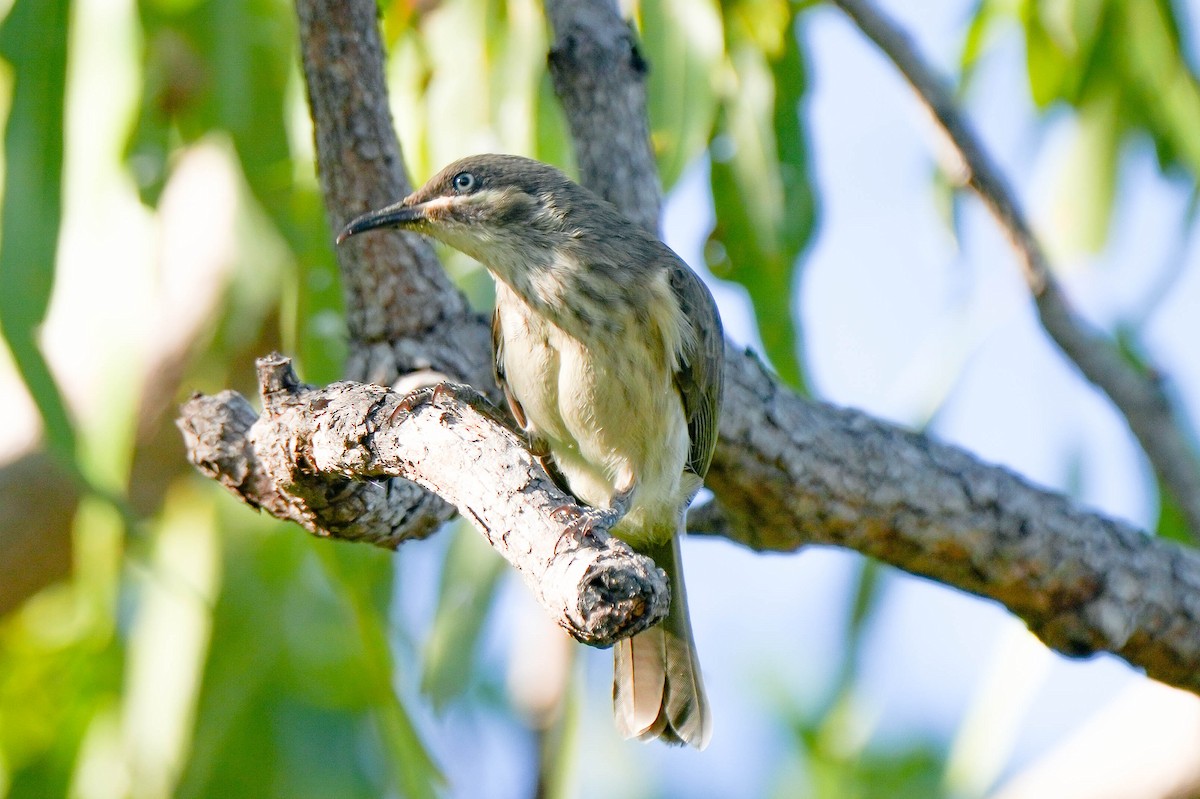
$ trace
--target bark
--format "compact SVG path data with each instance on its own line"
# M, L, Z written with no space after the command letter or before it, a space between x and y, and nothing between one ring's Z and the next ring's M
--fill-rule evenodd
M665 617L670 597L665 577L652 561L606 533L610 520L603 512L583 507L554 485L515 433L509 430L474 389L444 384L403 396L373 384L339 383L320 389L300 385L287 358L274 354L258 362L263 415L256 417L242 397L230 391L214 398L194 397L185 408L184 435L196 466L249 501L318 533L395 547L403 538L379 536L389 529L413 530L399 518L389 526L388 508L408 510L408 496L390 502L389 487L399 482L372 483L373 514L354 509L352 528L322 529L317 522L343 503L340 494L345 487L376 478L403 477L435 492L457 508L516 569L552 618L581 642L602 647L643 630ZM362 522L373 515L376 527Z
M920 575L1003 603L1049 646L1071 657L1110 651L1164 682L1200 693L1200 553L1143 534L1129 525L1085 511L1004 469L982 463L961 450L848 410L798 399L751 357L737 358L709 485L723 503L719 516L703 509L691 521L720 525L700 532L720 535L758 550L792 551L812 542L849 547ZM260 362L264 410L259 418L236 393L194 398L184 410L189 451L196 465L250 502L322 534L395 546L402 537L376 537L387 525L325 529L319 525L351 479L405 476L452 502L523 575L553 619L585 643L604 645L640 627L665 585L659 572L636 565L632 551L606 537L607 520L597 515L591 532L612 559L614 574L603 592L582 593L578 605L565 601L585 583L557 564L557 541L577 535L558 512L575 504L548 479L521 442L502 422L448 391L438 398L420 396L414 413L388 420L402 395L374 386L341 382L320 391L297 387L275 359ZM390 497L382 484L369 483L378 491L376 517L407 513L408 497ZM595 602L603 594L625 610L613 611Z
M549 68L571 130L581 181L651 232L658 232L661 193L656 164L649 143L644 80L648 66L638 50L636 36L620 17L615 3L604 0L547 0L546 11L554 31L554 43L549 54Z
M351 379L389 385L402 375L427 370L471 384L496 397L491 372L489 327L484 319L471 311L442 269L428 242L415 234L388 230L352 239L338 249L351 350L344 374ZM383 55L374 2L323 3L316 0L297 0L302 61L314 127L318 172L331 231L338 231L354 216L405 197L412 190L395 136L382 69Z

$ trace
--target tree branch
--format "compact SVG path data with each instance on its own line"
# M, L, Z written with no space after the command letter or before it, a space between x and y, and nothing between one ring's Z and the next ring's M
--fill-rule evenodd
M546 0L546 12L556 36L547 63L571 130L582 183L623 211L626 216L657 235L661 194L655 157L650 147L644 83L648 67L638 49L636 38L612 0Z
M297 522L319 535L351 536L394 547L402 538L380 538L390 508L407 510L409 497L390 498L388 483L374 483L372 519L341 530L322 530L320 521L332 506L345 506L338 493L354 481L397 476L435 492L457 508L517 570L551 617L581 642L602 647L645 629L665 617L670 597L665 577L652 561L606 533L612 519L604 512L581 506L552 482L515 434L493 417L494 411L474 389L444 384L402 396L376 385L340 382L319 390L299 384L288 358L275 354L257 361L263 414L256 418L241 395L226 391L214 398L195 397L185 407L182 427L193 463L250 503Z
M849 547L912 572L1005 604L1049 646L1072 657L1110 651L1164 682L1200 693L1200 553L1145 535L1126 524L1091 514L999 467L984 465L965 452L845 409L803 402L783 390L765 368L744 357L735 363L754 366L734 376L721 431L722 454L709 476L730 524L718 532L757 550L791 551L813 542ZM258 366L264 411L258 418L235 392L190 400L181 423L193 462L244 500L318 533L394 546L403 539L383 536L392 515L408 513L410 498L389 493L386 483L352 482L392 476L414 481L452 503L522 575L554 619L583 642L603 645L643 627L665 608L666 587L659 572L605 533L605 519L596 513L593 536L580 535L555 512L576 507L574 501L552 484L516 435L476 406L463 391L420 392L407 401L412 411L395 413L401 395L376 386L341 382L320 390L299 386L287 360L273 355ZM354 519L342 492L364 484L375 503ZM731 473L759 489L739 496L728 491ZM321 527L333 507L348 516L340 529Z
M428 242L416 234L387 230L352 240L338 250L349 336L349 351L343 374L350 379L388 386L413 373L466 382L499 399L492 375L489 328L485 320L471 311L463 295L450 282ZM368 0L339 3L296 0L300 49L314 131L317 167L330 229L337 232L354 215L400 199L412 191L394 129L383 72L384 55L377 22L377 6ZM412 485L399 482L390 486L355 484L338 486L326 506L315 505L307 529L393 546L406 538L427 536L453 515L453 507ZM380 507L388 508L383 517L376 515Z
M831 0L884 52L912 87L944 132L964 170L965 181L989 209L1012 243L1031 291L1044 329L1085 378L1105 393L1122 414L1152 464L1163 486L1181 509L1193 538L1200 542L1200 461L1186 426L1178 418L1164 392L1161 379L1136 370L1101 333L1089 327L1073 310L1053 275L1046 256L1019 207L1015 195L959 109L950 90L921 57L904 31L866 0Z
M706 481L721 501L731 536L756 549L791 550L809 542L846 546L909 571L1002 603L1050 647L1071 657L1109 651L1165 682L1200 693L1200 553L1147 535L1128 525L1078 508L1062 496L1038 488L1005 469L984 463L962 450L873 419L857 411L801 401L781 387L763 367L744 358L730 361L735 374L726 376L726 405L734 412L723 414L718 455Z
M492 378L489 329L485 320L470 310L463 295L450 282L427 241L418 235L383 229L370 236L356 237L338 249L350 339L350 354L344 374L350 379L389 385L402 375L426 369L478 387L494 399L499 397ZM331 231L336 231L357 214L399 200L411 191L389 109L375 3L364 0L343 3L297 0L301 52L316 143L318 170Z

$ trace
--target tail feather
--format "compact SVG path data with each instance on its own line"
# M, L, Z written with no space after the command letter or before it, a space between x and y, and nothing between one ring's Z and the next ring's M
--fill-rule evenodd
M632 638L621 641L614 648L614 711L618 729L626 738L661 739L668 743L705 748L711 735L711 719L691 630L679 557L678 537L673 537L669 543L642 549L669 575L672 593L670 614L662 623Z
M623 639L614 646L614 675L622 675L614 679L613 691L614 713L619 732L626 738L658 737L667 719L661 714L666 686L666 639L660 625L632 638Z

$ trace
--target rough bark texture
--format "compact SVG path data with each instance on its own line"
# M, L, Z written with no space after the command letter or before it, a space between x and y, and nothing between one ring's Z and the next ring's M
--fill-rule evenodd
M319 527L333 508L346 504L338 494L353 481L400 476L431 490L456 507L519 572L550 616L582 643L606 647L663 619L670 603L667 581L652 561L606 533L609 519L601 512L583 507L553 484L516 435L491 414L484 399L474 389L446 384L403 396L380 386L348 382L317 389L300 384L287 359L276 354L259 360L258 368L263 412L257 419L240 396L230 391L213 398L195 397L185 409L185 435L195 464L251 503L318 533L394 546L404 539L385 535L390 528L411 532L413 525L390 517L389 509L407 510L408 497L390 497L390 480L359 496L378 501L347 514L348 527L334 530ZM377 527L362 523L371 516Z
M554 31L554 44L549 55L550 71L570 127L582 182L645 228L657 234L661 193L656 164L650 147L644 83L647 66L638 49L637 40L611 0L547 0L546 11Z
M1011 241L1031 291L1044 329L1083 376L1106 394L1117 407L1150 460L1162 485L1179 505L1194 538L1200 542L1200 464L1190 433L1170 404L1159 378L1136 369L1110 342L1075 313L1055 278L1045 255L1004 176L994 164L955 102L952 93L922 58L906 34L865 0L832 0L891 59L942 128L957 157L963 182L984 202Z
M726 406L739 410L722 416L718 453L706 481L722 502L729 535L756 549L792 550L806 543L828 543L851 548L907 570L1000 602L1024 620L1048 646L1071 657L1111 651L1165 682L1200 692L1200 553L1146 535L1127 524L1084 511L1062 496L1037 488L1008 470L982 463L964 451L878 421L859 412L797 400L761 367L745 359L730 359L738 374L727 376Z
M414 234L390 230L351 239L339 250L351 351L344 374L351 379L390 386L401 374L430 369L457 381L467 382L496 397L491 372L489 329L485 320L470 311L464 297L451 284L426 240ZM340 230L347 221L360 213L396 201L411 192L389 110L382 69L383 55L374 2L327 3L316 0L297 0L301 50L316 143L318 170L331 231Z
M349 379L389 386L412 375L426 375L425 384L447 379L469 383L497 400L489 352L491 335L486 321L471 309L443 271L429 243L420 236L393 230L353 239L338 250L349 335L349 351L343 374ZM314 131L318 172L331 231L338 231L355 215L402 198L412 191L394 131L382 68L383 54L374 2L329 3L318 0L296 0L301 54ZM389 487L357 483L340 487L326 507L314 509L309 530L322 529L393 546L401 538L426 536L454 514L452 506L410 484L399 482ZM385 519L377 515L382 504L389 508ZM376 524L383 524L374 534L367 531Z
M932 579L1000 602L1025 621L1047 645L1071 657L1111 651L1166 683L1200 692L1200 554L1146 535L1126 524L1083 511L1059 495L1037 488L1007 470L981 463L963 451L852 411L798 400L752 359L740 358L722 423L719 450L707 482L723 503L720 534L758 550L791 551L813 542L846 546ZM318 391L297 386L285 360L274 358L260 364L265 410L257 420L242 398L230 391L213 398L196 397L184 411L189 450L198 466L246 500L322 534L395 546L402 539L379 537L387 526L325 530L317 522L340 504L349 477L404 476L452 502L521 573L554 618L581 641L608 645L615 629L640 630L640 602L649 615L657 612L651 598L666 590L658 572L640 571L619 557L619 577L604 577L605 590L582 595L577 605L567 601L584 581L555 576L580 573L556 562L560 538L574 535L555 512L574 504L549 481L514 433L450 392L415 405L413 413L388 421L401 396L378 387L343 382ZM375 516L382 520L407 512L408 497L391 497L379 483ZM604 547L622 549L605 537L606 519L597 515L593 534ZM621 609L604 609L600 596L609 596ZM694 521L711 519L703 508Z
M1072 655L1111 650L1159 679L1200 693L1200 560L1195 553L1144 535L1128 526L1073 507L1069 502L965 453L851 411L802 400L782 387L751 354L728 347L725 403L709 484L719 503L694 513L692 522L757 549L791 550L812 542L850 546L901 568L1000 601L1021 617L1051 646ZM396 419L395 447L411 456L380 460L380 431L396 397L376 388L342 384L318 393L294 387L276 368L261 421L236 394L192 399L181 419L193 460L247 501L323 534L370 540L389 546L440 521L439 510L413 506L411 496L380 483L346 481L348 476L402 475L425 481L458 505L465 483L491 497L459 506L514 564L526 545L550 553L570 527L544 514L562 498L545 478L508 479L505 465L529 461L518 440L499 425L463 423L468 408L446 393L427 408ZM599 69L592 59L617 65L606 82L575 81L556 75L579 148L584 180L648 227L657 216L657 186L640 171L613 181L603 177L627 164L653 164L645 134L640 69L629 31L611 5L551 0L548 9L556 29L554 71ZM333 112L316 95L349 90L316 73L326 70L364 82L363 71L381 72L381 65L348 58L378 59L378 47L313 55L309 51L365 32L330 33L324 26L350 24L317 16L301 1L302 33L320 146L324 148L322 113L387 114L381 95ZM406 347L441 353L462 346L465 363L487 363L486 336L451 329L416 311L423 324L380 334L397 336L398 345L378 342L401 369L429 367L491 386L480 365L472 378L431 358L405 360ZM344 149L322 155L322 169L335 225L376 200L355 196L370 179L346 177L346 189L335 188L328 173L383 168ZM544 586L550 573L544 565L530 568L535 592L560 597L544 603L557 615L577 586ZM410 291L435 292L419 304L455 309L446 281L422 275ZM352 397L367 391L370 423L333 421L323 413L355 413ZM385 136L377 149L395 146L386 124L348 123L351 136ZM338 7L374 31L372 0L349 0ZM641 120L641 143L634 143L611 119ZM299 441L310 441L319 427L329 454L318 459ZM442 463L458 464L447 479L417 475ZM398 242L376 256L386 262L409 258ZM612 118L572 109L579 102L610 109ZM471 431L471 439L448 439L438 427ZM352 291L347 300L373 303L377 298ZM459 322L472 330L479 321L467 314ZM410 289L397 290L379 312ZM377 312L362 312L363 328ZM641 188L619 188L630 179Z

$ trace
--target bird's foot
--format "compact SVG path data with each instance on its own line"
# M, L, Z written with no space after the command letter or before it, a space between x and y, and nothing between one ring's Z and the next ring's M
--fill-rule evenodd
M434 387L424 387L405 394L398 402L388 418L389 425L394 425L397 417L403 414L410 414L418 407L431 401L434 394Z
M591 508L573 504L563 504L551 511L551 517L565 526L555 546L555 556L569 549L582 546L598 546L600 542L597 531L608 532L621 515L610 510Z
M467 406L508 428L508 423L496 407L485 397L472 387L462 384L443 381L431 386L418 389L410 392L401 398L389 417L389 423L394 424L397 417L402 414L411 413L419 406L427 404L436 405L454 402L459 402Z

